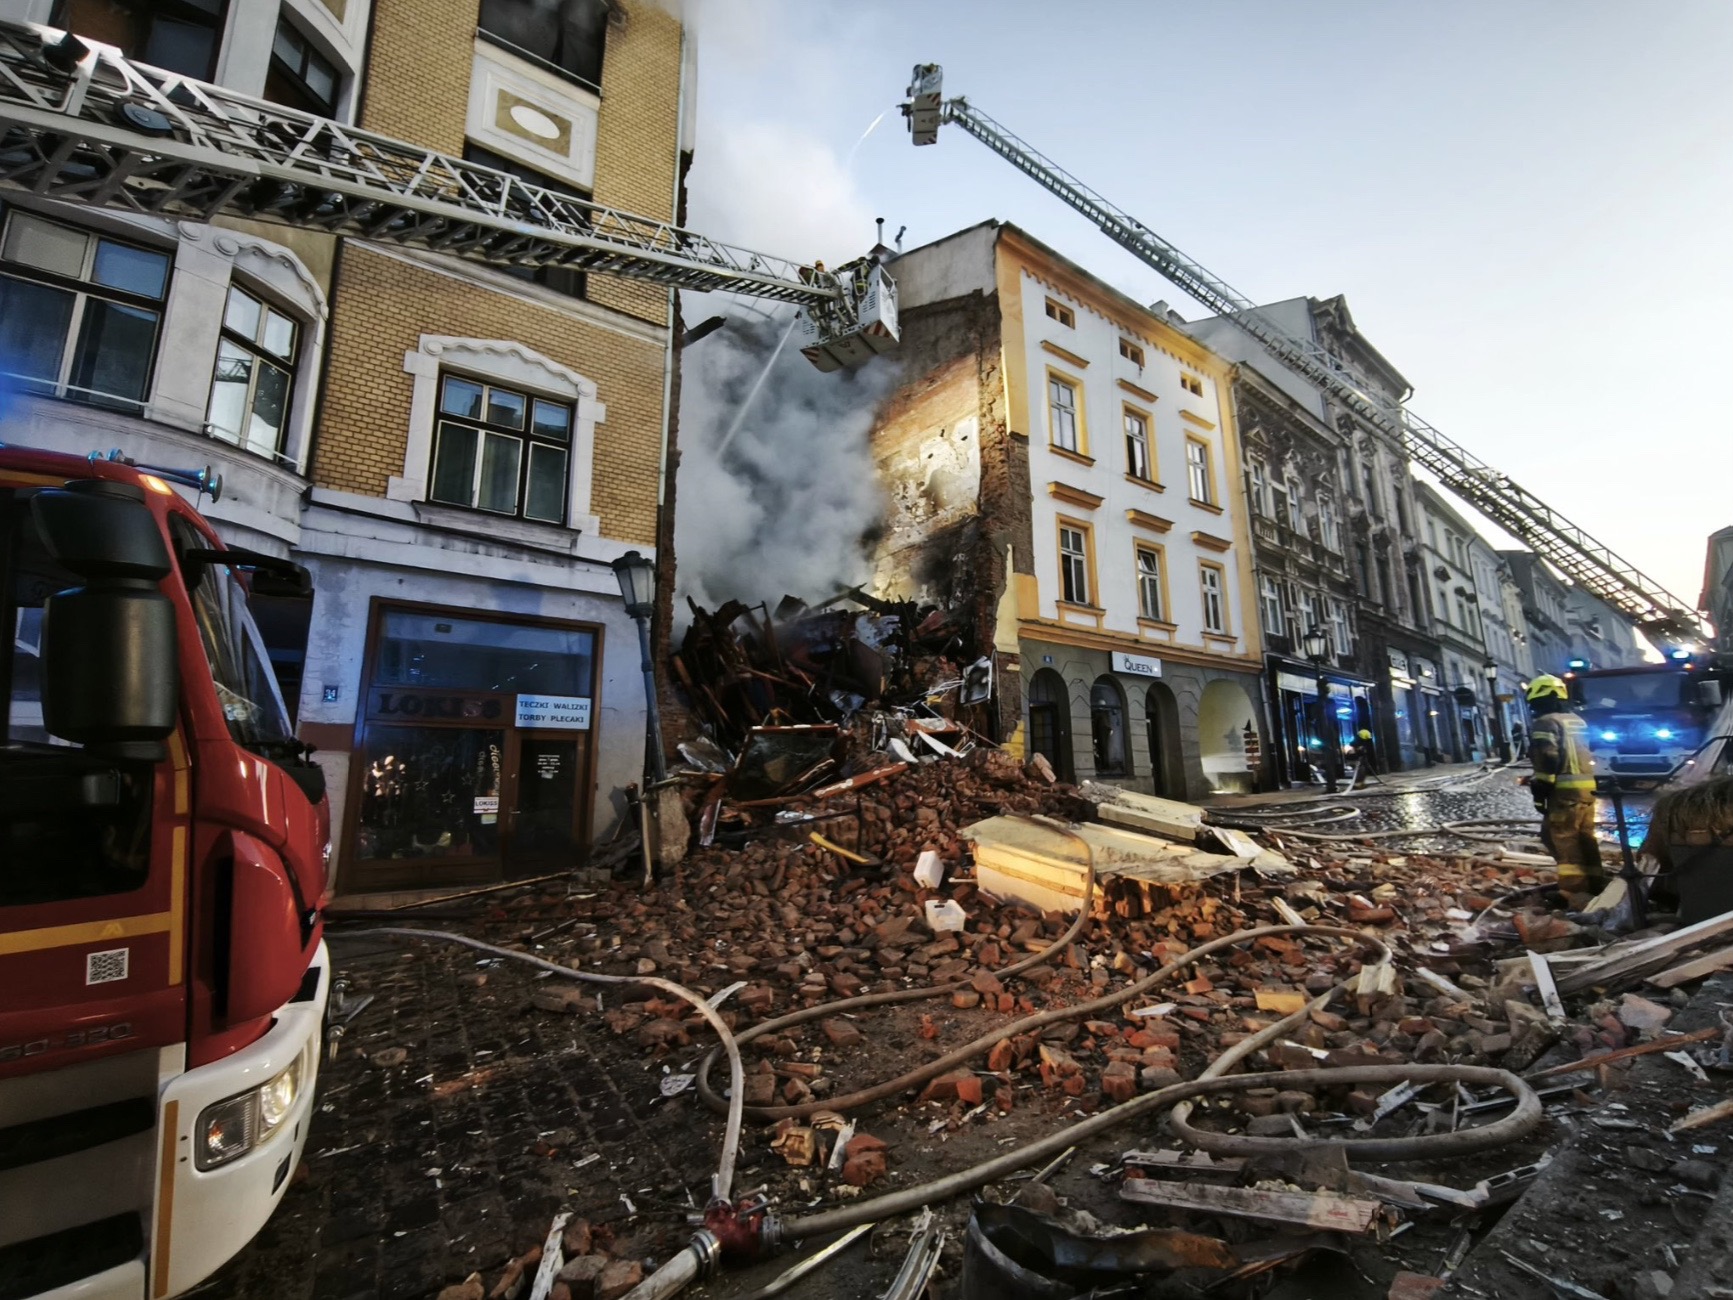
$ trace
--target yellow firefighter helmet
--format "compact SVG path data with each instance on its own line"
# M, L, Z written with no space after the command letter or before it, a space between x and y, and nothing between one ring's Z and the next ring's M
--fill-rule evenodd
M1526 699L1531 703L1541 699L1554 698L1563 700L1568 698L1568 688L1564 680L1551 674L1542 674L1529 681L1526 691Z

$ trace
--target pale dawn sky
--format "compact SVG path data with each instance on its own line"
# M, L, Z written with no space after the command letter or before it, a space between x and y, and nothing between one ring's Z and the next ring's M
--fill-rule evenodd
M687 0L700 40L697 149L690 223L712 235L783 255L840 261L869 247L878 215L912 247L989 217L1011 220L1144 302L1165 297L1189 317L1204 313L1050 195L953 127L931 148L912 148L896 105L915 61L942 62L947 96L962 95L1256 301L1345 293L1361 329L1416 387L1411 407L1694 605L1700 589L1706 534L1733 521L1733 431L1718 392L1728 379L1733 295L1733 2L1726 0L1444 2L1035 0Z

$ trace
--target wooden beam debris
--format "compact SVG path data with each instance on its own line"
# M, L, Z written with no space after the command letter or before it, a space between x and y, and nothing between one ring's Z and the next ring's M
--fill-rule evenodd
M1528 1081L1532 1081L1580 1071L1589 1071L1607 1065L1656 1052L1673 1050L1685 1045L1721 1038L1726 1031L1720 1025L1692 1032L1659 1038L1650 1042L1608 1052L1555 1066L1524 1076Z
M1593 987L1610 986L1623 981L1639 979L1665 966L1676 956L1733 930L1733 911L1629 947L1619 956L1585 966L1559 976L1557 982L1560 993L1572 993Z
M1668 989L1733 966L1733 946L1729 946L1684 962L1656 975L1649 976L1646 982L1658 988Z
M1567 1017L1554 977L1545 955L1531 950L1527 954L1542 1004L1549 1018L1556 1022L1564 1022Z
M1219 1187L1169 1181L1126 1178L1121 1187L1120 1197L1128 1201L1207 1214L1219 1214L1326 1229L1362 1235L1370 1232L1382 1209L1379 1201L1353 1198L1325 1192L1289 1192L1252 1188Z

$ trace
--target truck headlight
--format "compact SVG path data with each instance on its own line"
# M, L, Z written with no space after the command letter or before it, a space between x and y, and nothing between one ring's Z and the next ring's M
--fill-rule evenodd
M260 1115L264 1132L273 1131L288 1115L298 1094L300 1062L298 1057L296 1062L259 1089Z
M268 1140L287 1118L298 1096L302 1061L298 1056L289 1066L264 1084L209 1106L200 1115L195 1136L195 1165L201 1170L209 1170L233 1161Z

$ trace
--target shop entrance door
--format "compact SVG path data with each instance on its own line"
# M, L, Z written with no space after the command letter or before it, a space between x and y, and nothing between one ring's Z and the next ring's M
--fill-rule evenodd
M583 842L581 818L586 783L581 779L586 757L587 734L567 732L547 733L520 733L510 824L505 842L504 867L507 878L566 868L577 864Z

